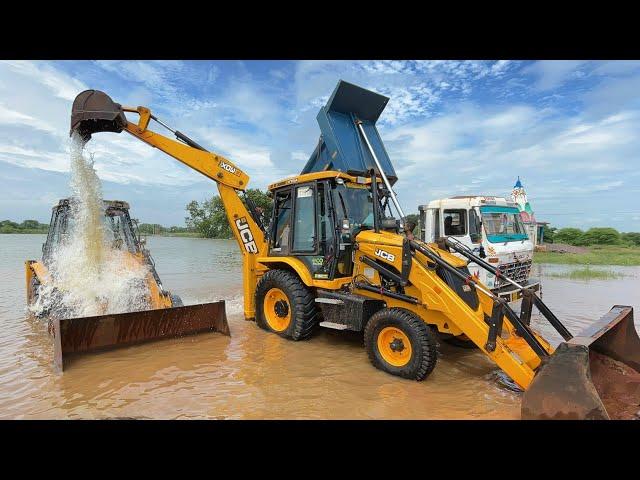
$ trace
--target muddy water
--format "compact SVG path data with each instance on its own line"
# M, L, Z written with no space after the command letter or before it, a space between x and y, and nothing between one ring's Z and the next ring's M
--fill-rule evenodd
M518 418L520 396L497 385L494 366L480 353L442 345L440 360L432 376L420 383L394 378L369 366L359 335L323 330L308 342L289 342L263 331L242 319L241 300L240 256L234 242L199 239L150 237L149 245L165 287L181 295L186 304L226 298L232 337L210 334L160 342L80 357L61 375L55 375L51 364L52 346L43 323L25 317L23 260L39 257L44 235L0 235L0 418L102 418L125 417L170 419L201 418L348 418L441 419ZM536 268L544 283L544 299L572 331L577 331L608 311L613 304L630 304L640 311L640 267L611 267L629 276L622 279L584 282L544 277L549 273L572 267L541 265ZM556 344L560 339L543 325L538 325Z

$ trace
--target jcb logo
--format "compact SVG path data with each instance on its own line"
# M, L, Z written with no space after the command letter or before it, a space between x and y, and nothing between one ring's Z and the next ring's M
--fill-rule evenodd
M245 217L241 217L235 221L236 226L238 231L246 250L250 253L259 253L251 231Z
M396 256L388 252L384 251L380 249L375 250L375 255L380 257L390 262L394 262Z
M239 175L237 168L223 161L220 161L219 166L221 168L229 172L230 173L237 175Z

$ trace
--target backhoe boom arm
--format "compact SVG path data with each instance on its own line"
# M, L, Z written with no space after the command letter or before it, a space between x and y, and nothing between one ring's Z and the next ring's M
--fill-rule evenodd
M182 163L222 185L228 186L236 190L245 190L249 181L249 176L245 173L232 162L223 156L171 139L148 129L149 120L153 118L149 109L145 107L122 107L122 111L138 113L140 117L138 124L127 122L124 129L133 136L173 157Z
M156 118L147 107L125 107L116 103L105 93L95 90L86 90L78 95L73 103L71 119L71 134L77 133L86 143L96 132L112 132L119 133L125 131L151 146L160 150L217 183L220 195L231 229L243 255L244 310L246 319L253 319L255 315L254 296L257 272L260 267L256 261L257 257L266 254L266 240L265 235L237 193L246 190L249 180L249 176L224 156L208 151L182 133L172 129ZM172 139L151 130L147 127L152 119L172 132L178 139ZM124 112L139 114L138 124L128 121Z

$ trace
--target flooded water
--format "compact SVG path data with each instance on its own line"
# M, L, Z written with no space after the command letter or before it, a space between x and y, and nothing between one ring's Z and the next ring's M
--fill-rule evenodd
M253 322L243 321L239 249L234 242L191 238L149 237L148 244L165 287L181 296L186 304L226 299L232 338L212 333L77 357L62 375L55 374L52 364L53 348L44 323L25 315L24 259L38 259L45 235L0 235L0 418L102 418L125 417L169 419L203 418L398 419L458 419L519 418L520 396L497 385L494 365L480 353L441 344L439 362L433 374L422 383L395 378L370 366L359 335L323 329L309 341L291 342L259 329ZM574 333L605 313L615 304L627 304L640 311L640 267L606 267L627 275L621 279L580 281L544 276L577 267L537 265L535 274L543 279L543 299ZM535 317L533 323L555 344L561 339Z

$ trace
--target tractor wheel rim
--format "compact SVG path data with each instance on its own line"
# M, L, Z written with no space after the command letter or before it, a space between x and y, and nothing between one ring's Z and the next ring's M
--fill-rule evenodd
M280 288L272 288L267 293L264 300L263 310L267 323L274 331L281 332L287 329L291 320L291 308L286 294Z
M408 364L412 355L412 346L409 338L401 329L394 327L385 327L378 333L377 342L378 349L384 361L393 366L400 367L404 366Z

